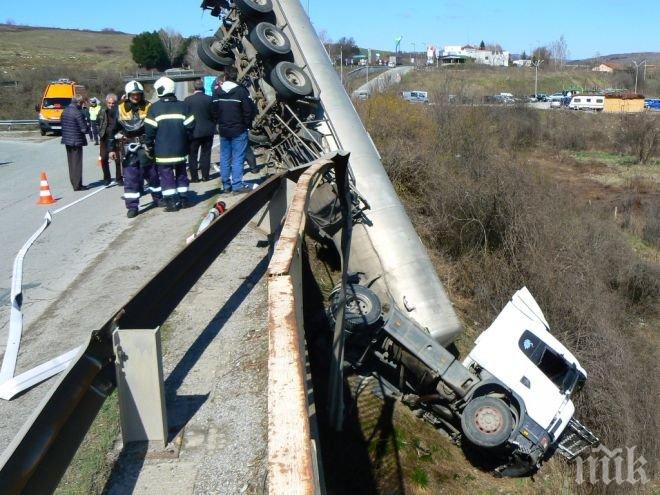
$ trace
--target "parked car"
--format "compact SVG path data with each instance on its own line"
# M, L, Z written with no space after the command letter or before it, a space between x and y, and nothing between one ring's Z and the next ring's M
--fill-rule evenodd
M403 99L410 102L419 103L424 103L428 104L429 102L428 96L428 92L424 91L403 91L402 94Z
M652 99L650 98L645 100L645 108L650 109L656 110L660 110L660 98L654 98Z
M552 102L557 101L561 102L565 97L564 93L562 92L557 92L548 96L548 101Z

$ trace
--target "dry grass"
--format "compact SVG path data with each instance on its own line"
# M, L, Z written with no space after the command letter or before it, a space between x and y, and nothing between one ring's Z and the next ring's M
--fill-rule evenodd
M101 32L47 28L40 28L0 25L0 69L4 78L11 79L16 71L37 70L47 67L55 69L61 67L107 71L127 72L135 67L129 49L133 35L123 33ZM68 77L65 72L58 77Z

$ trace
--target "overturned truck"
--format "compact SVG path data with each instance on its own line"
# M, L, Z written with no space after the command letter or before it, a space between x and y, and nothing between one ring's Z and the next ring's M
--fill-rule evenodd
M521 477L535 472L556 450L571 459L599 440L574 418L575 408L572 399L586 381L587 374L574 356L552 335L545 317L527 289L519 290L488 329L482 333L463 362L447 349L463 330L429 258L385 172L379 156L299 0L204 0L201 7L217 17L220 25L214 36L201 40L198 53L203 62L216 71L233 64L239 71L239 82L247 88L259 111L248 137L265 161L290 169L340 149L349 152L353 214L353 230L349 266L352 276L345 300L334 290L329 304L331 317L343 305L346 315L346 359L357 372L376 373L389 390L428 421L498 460L497 474ZM331 174L316 188L309 217L317 235L339 244L341 224L337 196Z

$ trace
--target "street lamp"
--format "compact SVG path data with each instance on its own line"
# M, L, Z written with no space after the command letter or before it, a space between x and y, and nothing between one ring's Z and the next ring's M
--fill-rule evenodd
M531 64L535 67L535 89L534 96L537 97L538 93L538 72L539 66L545 61L543 60L537 60Z
M635 94L637 94L638 82L638 76L639 68L643 63L646 71L646 60L640 61L642 62L633 61L636 70L635 75Z

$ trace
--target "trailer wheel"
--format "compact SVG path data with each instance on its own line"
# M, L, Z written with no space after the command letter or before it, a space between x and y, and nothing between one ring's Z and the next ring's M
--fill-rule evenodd
M373 291L368 288L358 284L348 284L346 288L345 317L345 329L350 332L356 332L370 328L380 321L381 317L382 307L381 303L377 295ZM333 325L336 321L336 317L339 307L339 291L334 291L331 297L330 314Z
M493 397L486 396L475 398L468 403L463 412L461 418L461 424L463 433L470 443L478 447L485 448L495 448L503 445L508 439L511 433L513 426L513 419L509 408L504 401Z
M198 55L203 63L210 68L214 70L223 71L226 66L233 65L234 61L234 58L228 54L218 54L213 49L213 43L218 40L214 37L206 37L199 41L198 48Z
M272 0L235 0L236 7L241 14L246 17L258 17L270 13L273 9Z
M289 39L283 31L276 26L268 22L260 22L250 33L249 37L250 41L260 55L265 58L280 58L287 55L291 52L291 47Z
M313 90L312 84L309 78L302 69L293 63L289 62L279 62L272 70L270 76L271 84L281 98L285 100L291 100L305 97L311 94Z

